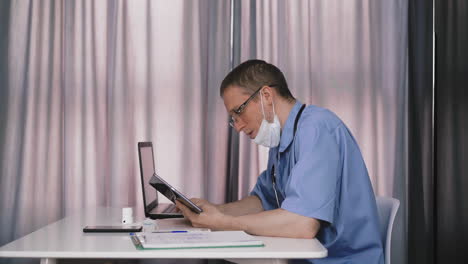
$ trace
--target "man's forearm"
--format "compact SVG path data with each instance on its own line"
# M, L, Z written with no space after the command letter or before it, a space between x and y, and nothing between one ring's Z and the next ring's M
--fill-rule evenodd
M292 213L283 209L275 209L277 210L264 211L256 214L252 214L234 217L232 217L229 229L236 230L243 230L254 235L298 238L314 238L320 228L320 224L318 220Z
M217 206L218 209L225 214L233 216L240 216L250 214L255 214L264 211L260 199L256 196L249 196L247 197L242 199L238 201Z

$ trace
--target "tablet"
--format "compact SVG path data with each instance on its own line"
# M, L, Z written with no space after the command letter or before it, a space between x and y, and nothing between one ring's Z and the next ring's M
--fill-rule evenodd
M150 185L152 185L155 189L166 197L175 204L176 199L177 200L182 203L189 208L194 212L198 214L204 211L196 205L185 196L160 177L159 177L155 172L150 180Z

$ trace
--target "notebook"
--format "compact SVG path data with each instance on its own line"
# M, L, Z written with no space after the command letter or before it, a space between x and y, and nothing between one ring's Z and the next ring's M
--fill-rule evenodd
M264 247L263 241L262 241L242 231L218 231L214 232L197 232L175 233L137 233L131 234L132 243L139 249L183 249L206 248L246 247Z

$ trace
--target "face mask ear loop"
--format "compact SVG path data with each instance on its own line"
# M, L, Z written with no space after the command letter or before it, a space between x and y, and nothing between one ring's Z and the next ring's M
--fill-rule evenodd
M273 110L274 116L276 116L275 109L274 101L272 97Z
M272 97L273 111L274 115L273 118L273 122L275 122L275 118L277 117L275 111L275 107L273 98ZM280 127L281 129L281 124ZM280 133L281 135L281 132Z
M262 97L263 99L262 91L260 91L261 103L262 109L262 113L265 120L266 118L264 111L263 101Z

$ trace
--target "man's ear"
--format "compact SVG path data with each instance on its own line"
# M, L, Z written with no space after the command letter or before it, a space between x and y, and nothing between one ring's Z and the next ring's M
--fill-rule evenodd
M272 104L273 96L273 88L268 86L264 86L262 90L261 91L263 98L263 103L267 105L271 105Z

